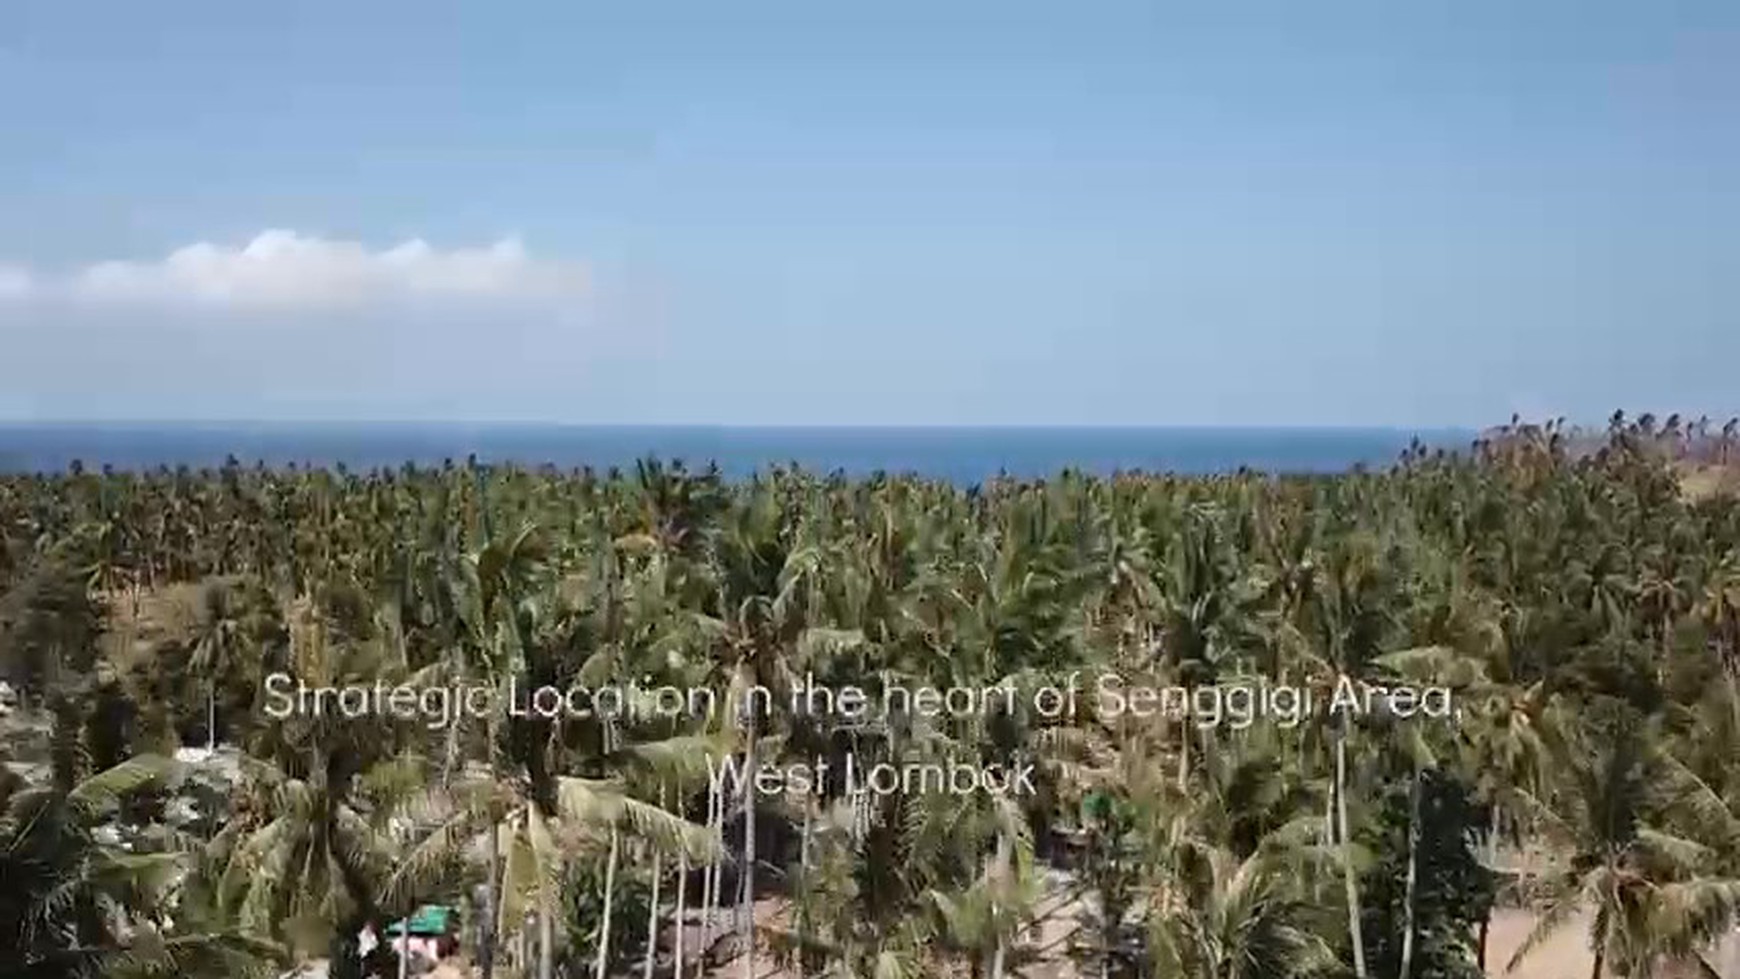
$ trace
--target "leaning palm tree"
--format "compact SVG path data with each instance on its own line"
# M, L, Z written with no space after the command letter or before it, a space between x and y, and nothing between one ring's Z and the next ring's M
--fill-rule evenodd
M183 858L177 852L132 853L102 839L98 828L115 817L120 800L153 784L160 784L171 771L172 762L141 755L77 782L64 768L50 784L32 788L0 766L0 935L8 936L0 950L0 975L45 979L79 979L96 976L126 954L131 940L174 878Z
M1301 889L1295 860L1278 845L1265 846L1242 861L1224 849L1188 845L1175 856L1175 866L1162 886L1150 927L1151 958L1156 974L1191 979L1273 979L1308 975L1334 965L1335 958L1324 938L1320 912Z
M534 918L538 921L540 972L546 976L553 967L551 922L561 906L559 887L564 865L583 854L608 853L606 878L612 877L622 835L644 840L655 851L679 856L696 865L706 866L720 857L717 846L705 829L629 794L624 781L558 776L542 787L525 778L497 781L479 776L427 791L398 812L419 826L419 836L386 882L385 892L395 904L408 905L438 892L453 879L453 869L473 857L496 860L502 869L493 905L479 910L499 924ZM609 916L606 912L597 961L608 962ZM674 746L644 746L646 755L680 750ZM604 898L607 908L611 898L608 882Z
M353 780L327 767L295 775L251 759L244 763L250 783L247 797L230 823L211 841L209 853L225 867L219 890L221 905L251 932L286 939L294 950L313 953L334 941L346 944L362 927L381 917L377 895L390 867L392 840L385 826L358 801Z
M1539 880L1538 921L1507 966L1514 970L1535 948L1582 913L1589 916L1594 979L1606 972L1622 977L1648 976L1662 957L1696 957L1733 928L1740 909L1740 881L1720 875L1714 845L1740 840L1740 822L1720 799L1661 747L1659 725L1645 722L1628 708L1605 706L1562 743L1557 762L1566 775L1558 791L1533 816L1568 856L1563 867Z
M1003 979L1015 938L1039 892L1034 871L1031 833L1014 801L1005 797L977 806L963 807L966 811L955 815L962 842L989 835L994 841L978 874L962 886L929 888L926 895L943 918L942 943L965 953L975 975L988 975L990 979Z
M177 881L162 903L174 915L136 921L127 945L105 962L104 979L266 979L281 974L286 952L281 945L249 932L225 912L217 900L222 867L197 850L182 854Z
M311 952L335 942L348 951L361 928L380 917L379 889L390 870L394 844L383 799L371 798L373 788L404 790L410 780L401 773L404 761L380 757L387 738L386 719L378 716L343 718L330 711L291 711L277 723L261 729L241 763L242 780L229 821L207 846L208 856L223 867L216 898L219 906L252 933L285 939L293 950ZM354 644L339 636L326 609L304 596L285 604L285 674L313 689L355 684L380 675L373 646Z
M840 799L823 813L812 830L812 856L804 894L805 934L774 934L775 950L787 947L795 960L825 961L829 977L901 977L921 974L919 965L936 941L939 908L923 881L932 864L916 855L904 861L899 856L924 845L922 820L902 828L897 821L901 812L910 808L897 801L885 803L872 815L861 812L853 799ZM957 939L969 937L963 928ZM903 829L912 836L903 840Z

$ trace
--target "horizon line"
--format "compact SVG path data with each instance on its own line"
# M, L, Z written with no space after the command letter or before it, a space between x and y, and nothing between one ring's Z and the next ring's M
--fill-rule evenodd
M545 429L871 431L906 430L1022 430L1101 431L1132 430L1276 431L1299 430L1477 432L1504 424L1477 425L1452 423L1228 422L883 422L621 421L603 422L538 419L388 418L153 418L149 419L91 418L14 419L0 417L0 429L55 428L146 428L314 427L331 428L394 427L540 428Z

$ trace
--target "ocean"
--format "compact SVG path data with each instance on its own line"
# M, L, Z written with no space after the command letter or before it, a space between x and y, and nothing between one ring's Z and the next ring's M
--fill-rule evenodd
M1416 438L1430 446L1465 450L1477 433L1468 430L1373 428L1131 428L1025 427L843 428L390 423L222 423L56 424L0 424L0 472L57 472L78 460L87 468L150 469L162 466L216 467L231 455L245 464L344 465L353 470L466 459L562 467L627 467L649 455L698 469L713 461L731 478L793 462L813 472L910 473L969 485L1002 474L1025 477L1050 476L1066 468L1099 474L1137 470L1200 474L1250 469L1279 473L1322 473L1388 465Z

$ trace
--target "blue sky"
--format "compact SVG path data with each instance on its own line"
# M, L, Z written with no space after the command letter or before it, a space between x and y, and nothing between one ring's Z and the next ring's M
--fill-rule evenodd
M603 422L1481 425L1520 412L1599 420L1613 409L1740 413L1740 4L1709 2L1034 3L1030 2L446 3L429 0L150 3L10 0L0 22L0 418L466 418Z

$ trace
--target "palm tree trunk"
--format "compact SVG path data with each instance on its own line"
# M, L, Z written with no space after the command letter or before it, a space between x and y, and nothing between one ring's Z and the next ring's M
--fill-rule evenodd
M744 979L755 979L754 964L755 957L754 888L756 855L755 822L756 798L751 782L745 781L742 785L744 818L742 883L740 900L742 916L739 923L739 930ZM753 710L749 716L745 758L745 773L755 772L756 720Z
M459 745L460 723L455 722L446 725L444 752L441 776L441 783L444 788L450 784L451 776L458 763L459 753Z
M1488 867L1496 873L1498 866L1498 850L1500 835L1500 811L1495 801L1489 817L1488 856Z
M812 810L813 796L806 794L803 799L804 815L800 837L800 873L797 896L798 906L798 979L807 979L807 959L810 849L809 842L812 826Z
M673 979L681 979L684 965L684 942L686 927L686 903L689 869L686 850L679 854L673 942Z
M1187 713L1180 721L1180 740L1179 753L1176 776L1177 788L1181 793L1187 791L1189 763L1189 733L1190 721Z
M703 886L700 937L700 952L703 960L710 950L713 941L716 911L721 883L722 860L716 857L712 863L703 869ZM708 804L708 821L709 835L719 846L719 852L723 854L722 820L723 794L719 786L710 782Z
M651 870L651 890L649 903L646 944L643 960L643 979L652 979L656 955L658 930L657 926L661 880L661 854L655 849L653 855Z
M1321 840L1322 847L1326 853L1336 845L1335 802L1336 795L1334 783L1332 781L1325 792L1325 802ZM1312 873L1312 900L1320 900L1322 896L1323 874Z
M539 979L554 979L554 955L553 946L554 932L550 901L539 901L538 917L539 935L539 951L538 974Z
M1343 873L1355 974L1358 979L1367 979L1367 974L1361 922L1361 911L1355 871L1351 858L1351 843L1348 825L1346 789L1346 756L1347 722L1345 716L1336 742L1335 765L1335 788L1340 841L1343 853Z
M618 854L618 833L614 824L610 831L610 843L605 875L602 918L600 926L600 934L595 966L595 979L604 979L608 959L614 878Z
M1410 810L1408 830L1408 858L1404 889L1404 931L1399 970L1399 979L1410 979L1413 959L1416 925L1416 896L1418 869L1418 854L1420 834L1420 815L1422 788L1420 782L1420 773L1416 770L1410 788Z
M409 961L410 957L408 928L409 922L409 916L402 921L403 926L397 948L398 957L397 968L398 979L408 979L409 973ZM391 941L390 934L387 939Z
M1487 845L1487 865L1489 872L1496 876L1498 872L1498 848L1500 836L1500 809L1495 801L1490 811ZM1478 964L1483 973L1487 963L1487 948L1491 918L1493 914L1495 902L1489 902L1480 921L1477 936Z
M215 752L216 695L217 680L214 674L208 684L208 723L207 728L208 740L207 745L208 753Z
M1736 659L1734 652L1729 649L1724 649L1722 658L1724 679L1726 683L1735 730L1740 730L1740 676L1737 676ZM1724 642L1724 646L1730 645Z
M1003 979L1007 947L1007 937L1001 927L996 927L995 932L995 941L991 965L991 979ZM998 842L998 868L1009 868L1012 853L1012 844L1007 832L1000 832Z
M1605 947L1596 947L1591 975L1591 979L1600 979L1603 967Z
M493 979L496 953L499 903L498 896L501 872L497 827L491 822L489 829L489 837L486 849L486 875L483 908L479 910L482 915L478 960L479 979Z

